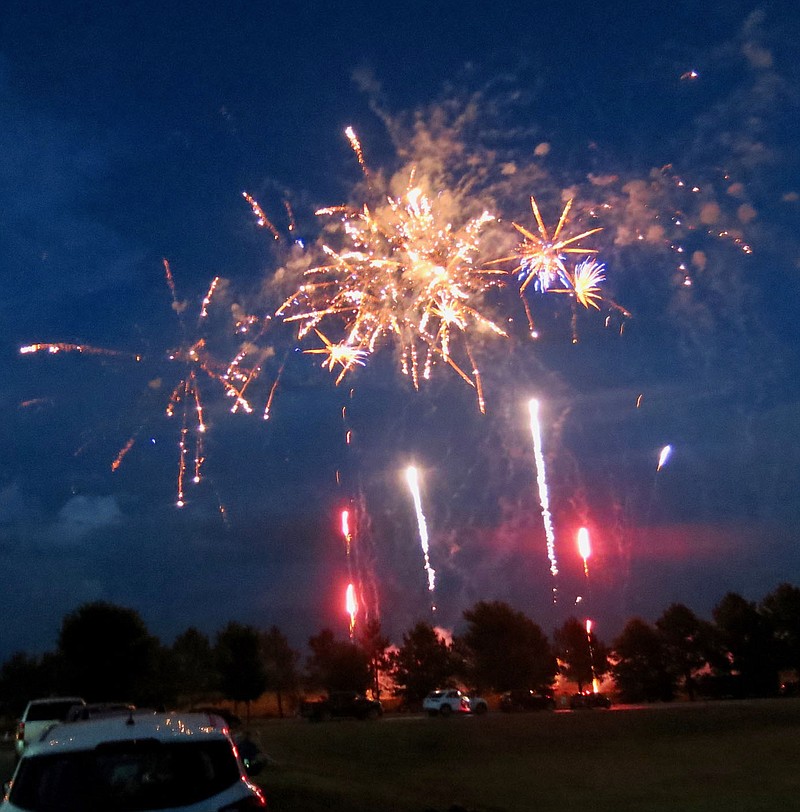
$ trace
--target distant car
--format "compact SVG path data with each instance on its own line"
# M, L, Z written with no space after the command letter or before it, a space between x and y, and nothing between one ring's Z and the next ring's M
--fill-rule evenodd
M555 701L552 694L544 693L528 689L515 689L502 695L500 702L500 709L505 712L510 712L544 710L551 710L555 709Z
M206 714L136 712L126 715L63 723L52 728L42 741L30 744L19 761L0 811L50 812L57 810L138 811L184 809L188 812L241 812L267 808L263 793L248 778L226 724L220 717Z
M569 705L571 709L610 708L612 703L610 699L607 695L590 691L586 691L573 694L570 698Z
M423 708L429 715L434 716L438 715L445 716L449 716L454 713L459 714L469 714L472 710L470 699L468 695L457 689L439 689L428 694L423 701Z
M37 740L47 730L54 725L67 719L73 709L87 705L83 698L73 696L44 698L31 700L27 705L17 724L15 745L16 757L20 758L28 745Z
M353 691L336 691L319 700L303 703L300 709L301 715L313 721L322 721L335 718L377 719L383 715L383 709L380 701L371 699L363 694Z

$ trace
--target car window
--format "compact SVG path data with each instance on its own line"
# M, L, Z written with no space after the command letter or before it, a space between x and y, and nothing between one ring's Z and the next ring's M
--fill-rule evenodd
M155 740L115 742L98 746L95 750L41 755L23 759L11 788L10 801L21 808L33 812L87 812L100 809L127 812L162 809L193 804L219 793L241 780L239 769L229 741L221 739L195 742L161 743Z
M29 706L25 717L26 721L65 720L70 709L77 704L72 700L68 701L49 702L33 704Z

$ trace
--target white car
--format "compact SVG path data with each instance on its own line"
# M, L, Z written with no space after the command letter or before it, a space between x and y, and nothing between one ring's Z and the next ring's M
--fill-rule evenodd
M485 699L477 696L470 696L470 705L472 713L479 715L487 713L488 709L488 705Z
M447 716L456 713L466 714L471 712L471 708L470 699L468 695L457 689L440 689L432 692L427 695L423 701L423 708L429 715L434 716L438 715Z
M87 704L81 697L54 697L31 700L27 705L17 725L15 741L16 757L20 758L28 745L33 742L38 740L43 733L55 724L65 721L73 709Z
M125 715L63 723L55 726L40 741L27 746L16 769L0 810L34 812L48 810L142 812L149 810L192 812L243 812L267 808L262 791L249 780L224 720L212 714L133 712Z

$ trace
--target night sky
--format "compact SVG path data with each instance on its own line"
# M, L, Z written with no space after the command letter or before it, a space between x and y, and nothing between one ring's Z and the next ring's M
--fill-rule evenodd
M0 328L0 615L0 656L53 649L62 617L86 601L105 600L133 608L165 643L192 625L212 635L230 620L282 629L297 648L326 625L347 636L344 589L351 577L361 596L361 620L377 616L395 642L419 619L458 632L462 612L479 600L504 600L534 618L548 634L571 614L594 617L598 637L609 642L630 616L653 620L673 601L706 616L728 590L758 601L781 582L800 583L798 318L800 253L800 18L795 1L678 3L201 3L7 1L0 12ZM535 230L531 194L552 229L568 197L575 197L569 228L604 228L590 239L607 271L599 310L572 308L568 296L526 291L540 337L532 341L514 277L482 303L509 332L506 340L475 331L472 344L487 398L482 415L474 391L441 361L417 392L401 371L397 344L389 339L341 383L306 350L321 344L273 315L307 268L323 262L320 245L345 245L337 219L314 215L322 206L378 206L406 191L413 175L457 228L487 209L495 215L480 259L499 258L520 241L511 221ZM262 372L247 392L254 414L234 413L218 382L201 380L206 423L204 477L196 486L187 474L185 507L175 507L181 418L164 414L170 394L188 367L169 355L203 337L213 358L228 362L246 341ZM539 397L559 577L550 574L526 403ZM429 594L416 519L402 469L413 462L419 467L437 589ZM35 342L81 343L120 354L19 353ZM593 544L587 581L574 541L579 526L589 527ZM241 192L256 198L281 238L260 227ZM357 519L348 559L339 524L343 507ZM344 130L357 132L371 179L369 186ZM203 321L200 306L214 276L222 277ZM260 320L246 337L233 326L243 314ZM177 307L164 276L164 258L174 274ZM111 464L131 437L135 441L115 472ZM674 454L658 472L659 451L668 443ZM261 414L277 378L268 422Z

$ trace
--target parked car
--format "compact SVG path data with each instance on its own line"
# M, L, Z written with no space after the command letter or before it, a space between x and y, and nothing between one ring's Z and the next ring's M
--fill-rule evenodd
M377 719L383 715L382 704L377 700L370 699L363 694L352 691L339 691L330 693L327 697L314 701L301 703L300 714L312 721L320 721L335 718Z
M15 740L16 757L19 759L29 744L38 740L43 733L55 724L66 720L73 708L85 706L85 700L79 697L68 696L44 698L31 700L27 705L17 725Z
M537 691L529 689L515 689L502 695L500 702L500 709L505 712L547 710L551 710L555 709L555 701L552 694Z
M590 691L586 691L573 694L570 698L569 705L571 709L610 708L612 703L610 699L607 695Z
M242 812L266 808L265 796L248 778L224 720L207 714L135 712L128 715L68 722L54 726L42 741L30 744L19 761L4 801L0 807L1 811L50 812L54 810L135 810L139 812L180 808L197 812Z
M423 701L423 708L429 715L434 716L438 715L445 716L449 716L454 713L461 714L470 713L472 709L470 699L468 695L457 689L439 689L428 694Z

